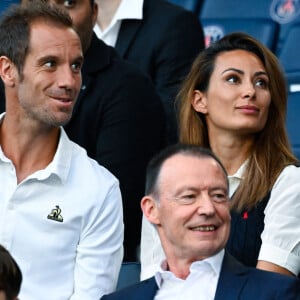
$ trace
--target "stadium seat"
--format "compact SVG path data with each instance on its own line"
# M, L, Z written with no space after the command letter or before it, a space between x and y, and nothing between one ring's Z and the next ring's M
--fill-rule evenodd
M288 96L287 115L286 120L287 130L290 142L291 145L294 153L299 160L300 160L300 129L299 131L300 125L300 91L298 92L290 92Z
M270 7L270 15L272 19L278 23L280 28L279 31L279 36L276 49L276 54L279 55L285 43L285 40L292 26L300 21L300 5L299 1L289 0L266 0L271 2ZM296 39L294 43L299 43Z
M203 3L199 17L204 29L207 47L212 42L222 37L226 34L239 31L246 32L259 40L273 51L274 51L277 43L279 28L279 24L270 18L270 0L263 1L259 0L246 1L234 0L212 0L214 1L207 0Z
M17 0L1 0L0 3L0 14L5 10L12 4L17 4L21 1Z
M140 263L136 262L126 262L122 263L120 271L118 281L116 290L117 289L118 290L132 284L136 283L140 281L140 275L141 267Z
M182 7L193 12L197 15L199 14L199 11L203 0L167 0L170 2L177 5Z
M286 37L280 53L278 57L284 69L286 76L288 84L288 88L290 92L295 92L300 91L300 65L299 52L300 30L300 22L294 24L290 29Z

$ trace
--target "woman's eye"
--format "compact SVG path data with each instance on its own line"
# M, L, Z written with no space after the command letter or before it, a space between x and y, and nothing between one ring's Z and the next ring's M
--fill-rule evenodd
M237 83L239 80L240 79L236 76L229 76L229 78L228 76L226 80L231 83Z
M266 80L262 79L258 79L255 83L256 86L263 88L268 88L268 82Z

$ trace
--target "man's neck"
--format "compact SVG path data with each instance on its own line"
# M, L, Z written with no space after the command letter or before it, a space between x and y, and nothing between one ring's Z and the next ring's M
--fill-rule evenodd
M122 0L95 0L98 5L98 12L97 23L103 32L108 26L109 26L120 4Z
M0 127L0 142L2 150L6 157L10 159L15 167L18 184L34 172L44 169L52 161L56 151L58 143L60 128L53 128L49 130L38 131L33 128L28 128L24 127L20 124L16 125L10 122L5 117Z

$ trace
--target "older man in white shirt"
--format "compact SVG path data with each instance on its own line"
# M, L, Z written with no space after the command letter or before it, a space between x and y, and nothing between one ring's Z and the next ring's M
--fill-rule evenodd
M152 160L147 168L146 189L146 195L141 202L141 207L146 218L156 226L166 257L155 275L149 279L103 297L102 300L135 300L139 299L148 300L230 300L251 300L282 299L296 300L300 299L300 286L297 278L247 267L242 265L224 250L230 233L229 186L226 171L216 156L209 150L196 146L179 144L165 149Z

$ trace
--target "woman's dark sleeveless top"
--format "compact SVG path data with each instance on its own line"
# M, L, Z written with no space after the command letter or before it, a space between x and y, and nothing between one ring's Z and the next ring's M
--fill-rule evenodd
M231 227L230 236L226 246L226 250L234 256L234 257L245 265L255 267L257 263L257 260L262 243L261 238L261 234L264 228L264 218L265 216L264 211L267 205L268 201L270 197L270 191L254 208L248 211L239 212L231 211Z

